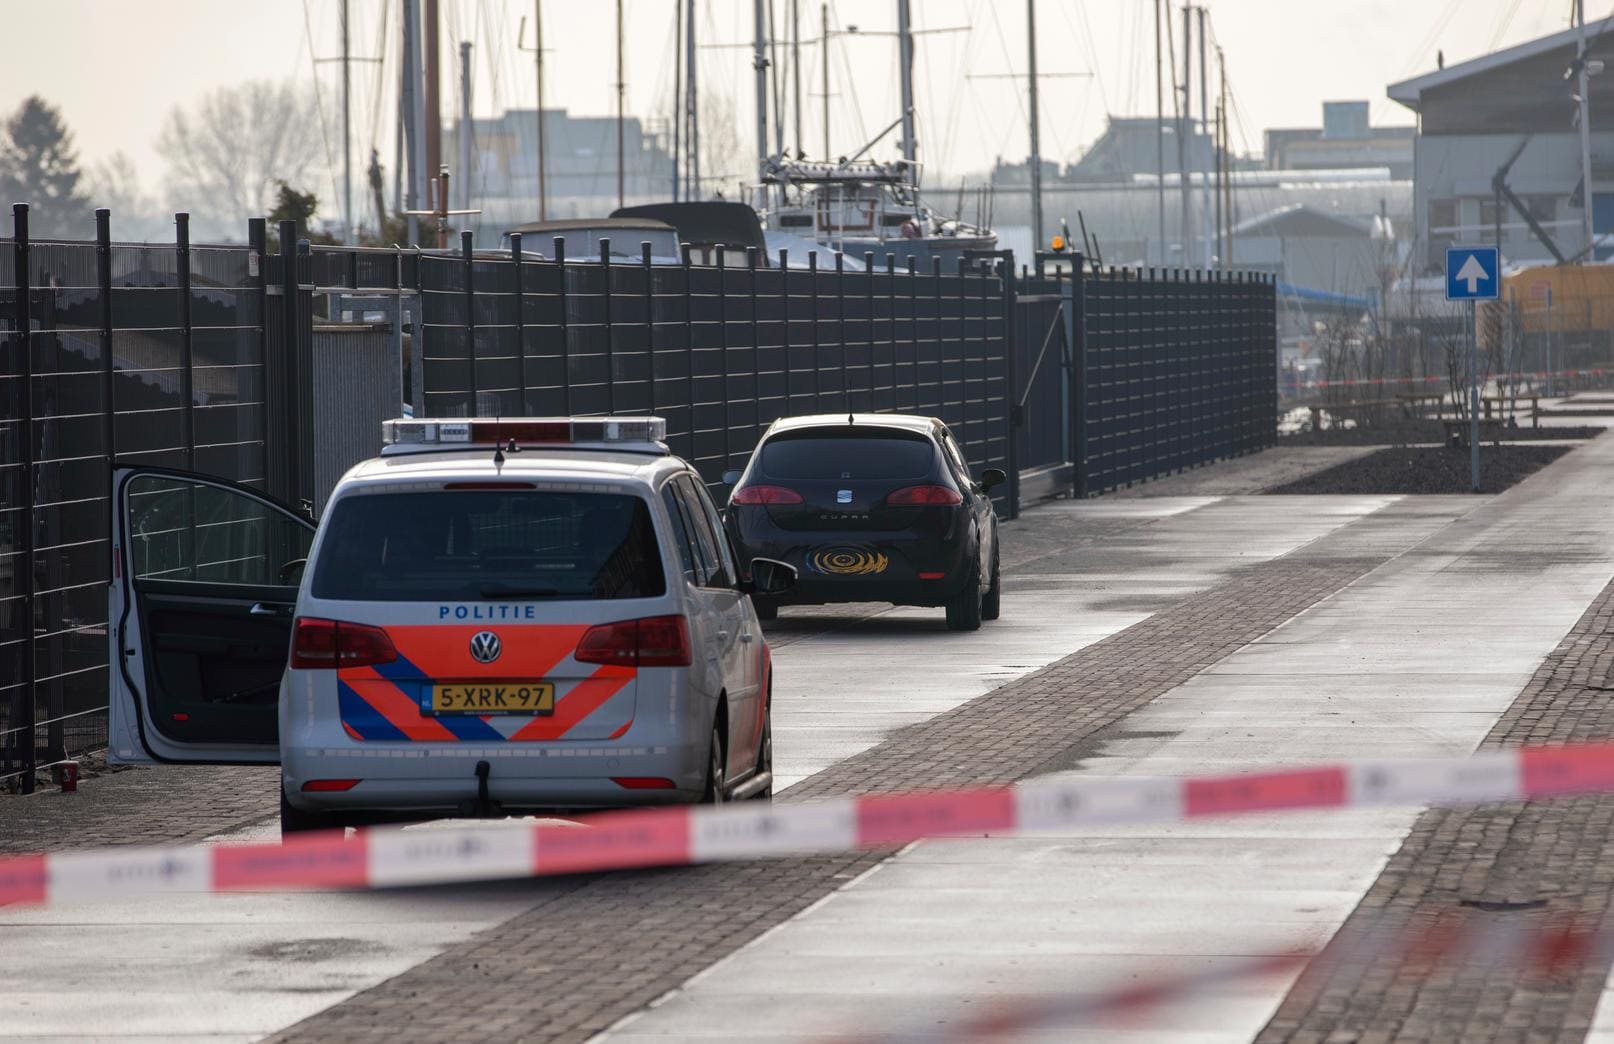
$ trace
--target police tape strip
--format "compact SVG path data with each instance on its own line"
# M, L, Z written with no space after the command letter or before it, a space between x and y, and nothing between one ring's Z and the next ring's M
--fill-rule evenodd
M297 835L279 843L209 844L160 848L123 847L0 858L0 906L55 904L123 895L301 889L354 889L588 872L888 848L931 837L998 835L1267 811L1491 802L1614 791L1614 743L1483 752L1464 758L1378 760L1216 777L1077 779L957 790L862 796L799 804L738 803L720 807L682 807L589 814L576 820L442 826L429 829L378 828Z

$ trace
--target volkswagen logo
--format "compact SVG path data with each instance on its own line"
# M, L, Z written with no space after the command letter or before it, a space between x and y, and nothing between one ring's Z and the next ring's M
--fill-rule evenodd
M502 643L499 637L492 631L483 631L474 635L470 641L470 651L472 656L477 662L485 664L491 663L498 659L502 651Z

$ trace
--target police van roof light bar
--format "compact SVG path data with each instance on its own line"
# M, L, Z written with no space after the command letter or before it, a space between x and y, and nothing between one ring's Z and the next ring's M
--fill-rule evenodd
M666 437L666 421L660 417L607 417L580 418L504 418L498 419L400 418L383 421L383 450L396 452L508 446L513 443L524 446L561 446L581 444L632 447L663 443Z

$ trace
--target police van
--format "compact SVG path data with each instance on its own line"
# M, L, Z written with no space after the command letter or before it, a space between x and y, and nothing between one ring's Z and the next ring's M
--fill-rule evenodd
M256 490L208 476L151 467L116 468L109 634L112 669L108 759L116 763L280 763L282 830L299 831L394 819L492 815L766 797L772 790L770 657L749 594L782 594L796 579L791 566L763 559L741 575L716 508L696 470L667 450L661 418L400 419L384 423L382 455L353 467L338 483L318 524Z

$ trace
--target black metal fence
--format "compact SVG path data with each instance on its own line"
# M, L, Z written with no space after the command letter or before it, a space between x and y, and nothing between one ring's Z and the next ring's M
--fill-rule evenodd
M1275 283L1268 277L1200 271L1119 269L1082 273L1079 265L1071 297L1081 303L1072 316L1077 352L1072 394L1077 422L1074 452L1077 494L1085 495L1130 485L1215 460L1250 453L1276 444L1277 364Z
M189 468L255 486L292 504L316 501L314 420L314 325L338 296L410 299L412 350L401 353L406 393L420 415L657 413L667 418L671 445L711 482L740 465L772 419L799 413L901 411L939 416L956 431L975 468L1002 467L1012 478L999 510L1017 514L1021 474L1061 475L1035 491L1085 494L1271 443L1276 423L1273 294L1270 283L1111 274L1051 280L1014 279L1012 256L991 254L948 270L902 271L894 259L851 272L836 262L715 267L610 258L536 260L516 243L511 253L409 251L308 247L286 223L271 254L263 220L249 221L247 246L191 247L182 214L173 246L113 245L103 211L95 243L29 242L25 208L16 209L14 238L0 241L0 781L19 775L30 786L35 768L105 741L110 462L115 460Z

